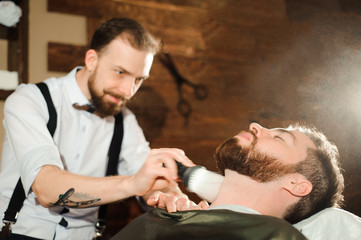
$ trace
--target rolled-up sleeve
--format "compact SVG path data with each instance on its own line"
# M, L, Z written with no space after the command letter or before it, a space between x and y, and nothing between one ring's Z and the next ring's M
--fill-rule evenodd
M34 85L20 85L13 94L8 97L4 107L4 126L11 150L18 166L19 173L21 177L25 192L28 193L33 182L42 165L55 165L62 168L62 164L58 150L47 128L47 123L49 116L45 101L38 88Z

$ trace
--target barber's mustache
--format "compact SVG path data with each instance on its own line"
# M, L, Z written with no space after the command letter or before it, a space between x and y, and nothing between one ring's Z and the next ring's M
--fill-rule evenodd
M103 90L104 94L108 94L120 100L124 101L128 101L131 99L129 98L128 98L121 94L113 92L108 90L104 90L104 92Z

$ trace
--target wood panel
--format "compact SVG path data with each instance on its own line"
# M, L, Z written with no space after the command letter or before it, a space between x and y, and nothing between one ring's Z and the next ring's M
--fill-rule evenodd
M10 36L9 31L12 29L4 26L5 25L0 25L0 39L4 39L6 40L10 38Z
M51 71L66 72L71 71L74 67L79 66L84 66L84 59L85 53L87 49L85 46L74 45L49 42L48 45L48 70Z
M99 17L103 16L106 12L107 6L108 1L99 0L85 1L62 0L48 0L47 4L48 8L48 11L54 11L63 13L67 13L95 17Z
M361 18L358 10L353 10L361 5L352 0L342 1L338 0L306 1L290 0L237 0L203 1L193 0L181 1L159 0L143 1L123 0L103 1L101 6L92 5L89 1L60 1L48 0L52 3L51 10L86 15L88 19L88 39L100 23L111 17L120 16L135 18L163 40L181 75L193 83L206 85L208 92L208 98L202 101L195 98L192 89L184 87L184 96L190 103L193 110L187 120L177 111L176 107L179 99L174 79L165 66L156 58L151 71L151 76L133 99L129 106L136 114L152 147L182 147L191 159L214 170L213 151L222 140L248 127L250 122L256 121L267 127L285 126L295 121L311 123L324 132L339 147L346 180L345 196L347 209L361 216L360 202L361 190L359 172L361 168L360 158L361 126L359 122L361 118L361 112L359 107L361 87L360 73L361 59ZM52 59L58 61L53 69L68 69L72 57L59 48L54 50ZM87 4L83 9L80 4Z

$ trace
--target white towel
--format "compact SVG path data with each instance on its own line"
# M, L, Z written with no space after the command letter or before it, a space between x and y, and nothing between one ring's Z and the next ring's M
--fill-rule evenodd
M19 83L18 78L18 73L9 71L0 70L0 89L5 90L13 90L17 87Z
M346 211L342 209L334 208L327 208L312 216L294 225L298 229L310 240L351 240L361 240L361 218L353 213Z

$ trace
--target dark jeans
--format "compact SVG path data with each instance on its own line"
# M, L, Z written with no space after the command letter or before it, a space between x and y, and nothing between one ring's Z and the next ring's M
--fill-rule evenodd
M0 234L0 240L41 240L41 239L30 237L22 235L12 233L9 238L2 238L1 235L1 231Z

